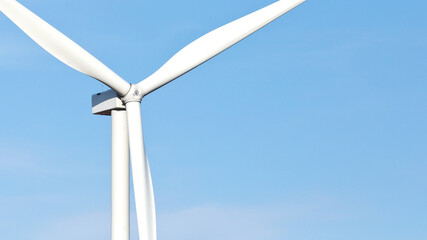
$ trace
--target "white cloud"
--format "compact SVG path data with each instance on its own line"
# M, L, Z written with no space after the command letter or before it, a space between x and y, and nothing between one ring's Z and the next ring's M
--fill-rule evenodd
M110 238L109 227L109 220L110 218L108 214L101 212L97 213L90 213L79 215L72 216L61 219L56 220L45 225L40 228L27 239L36 240L59 240L57 239L66 240L86 240L104 240Z
M272 206L256 207L237 207L213 205L196 207L172 212L166 212L158 214L158 238L170 240L233 240L237 239L254 240L277 240L294 238L296 233L305 231L307 225L314 221L340 221L337 217L337 207L335 202L327 198L317 198L305 202L282 204ZM31 233L28 239L35 240L76 240L99 240L110 239L110 216L108 212L95 212L93 213L84 213L52 220L41 226L35 232ZM131 239L138 239L135 219L135 214L131 215Z
M24 37L21 33L18 37L13 35L9 36L3 32L0 36L0 68L11 69L37 69L40 65L36 59L42 56L42 52L37 45L30 40L25 35Z
M24 151L17 149L19 148L14 147L9 144L5 144L0 141L0 173L5 174L21 175L24 174L28 175L47 174L59 174L59 171L54 169L47 164L45 159L35 153L36 152L35 148L30 151Z
M304 228L308 222L319 221L333 221L337 220L336 205L331 199L325 198L316 198L307 202L282 204L273 206L255 207L239 207L207 206L197 207L172 213L160 214L158 219L159 233L159 239L178 240L233 240L237 239L254 240L263 240L267 239L272 240L290 238L297 232Z
M24 41L27 39L22 40L23 38L24 37L18 38L8 36L4 36L3 33L0 40L0 56L2 56L2 58L6 56L22 56L32 52L30 47L32 46L28 47L28 41Z
M217 240L246 239L244 240L267 239L271 239L277 231L273 225L274 219L268 211L257 209L232 208L215 206L204 206L159 216L159 238L173 240L193 240L191 239Z

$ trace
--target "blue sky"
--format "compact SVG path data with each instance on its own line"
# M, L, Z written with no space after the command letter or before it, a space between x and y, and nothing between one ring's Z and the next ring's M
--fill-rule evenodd
M304 4L212 60L145 98L142 107L145 140L151 167L157 206L159 239L182 240L240 239L253 240L314 239L416 240L427 239L427 93L427 32L426 1L415 0L409 4L398 1L313 1ZM0 129L0 238L10 240L109 239L110 180L110 118L91 115L91 94L108 89L100 83L64 65L35 44L4 16L0 14L0 102L2 111ZM274 2L257 0L177 1L100 1L87 0L41 1L20 0L23 4L75 41L128 81L135 83L147 77L184 46L213 29ZM132 208L132 239L137 239L135 216Z

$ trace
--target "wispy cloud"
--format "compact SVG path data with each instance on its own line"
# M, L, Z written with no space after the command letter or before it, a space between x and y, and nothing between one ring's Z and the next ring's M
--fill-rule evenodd
M1 36L0 43L0 68L14 69L18 68L20 69L29 67L25 64L21 64L37 57L37 50L35 44L29 44L21 39L13 39L15 38ZM31 62L37 62L32 60Z
M59 239L64 240L74 240L78 239L85 240L101 240L110 238L109 225L109 220L110 218L108 214L103 212L96 212L94 213L90 213L66 217L64 218L58 219L42 226L34 233L32 233L30 239L37 240L55 240Z
M268 210L263 209L239 208L215 206L203 206L167 214L159 215L159 238L163 239L178 240L190 240L195 239L214 240L244 239L248 240L263 239L270 239L278 232L274 225L275 218L272 213Z
M43 159L42 154L38 155L36 149L32 149L31 151L23 151L20 149L0 141L0 174L4 175L6 174L21 175L26 174L24 175L54 174L58 174L61 172L57 169L55 169L50 165L46 163L46 159Z
M327 198L316 198L307 202L291 203L266 206L257 206L247 207L212 205L201 206L170 212L158 213L158 231L159 239L178 240L233 240L237 239L254 240L280 240L294 235L295 231L305 229L308 223L314 221L338 221L341 217L337 212L335 201ZM54 240L59 239L63 240L86 239L95 240L108 239L110 234L110 216L108 212L94 212L65 216L51 220L39 225L35 231L31 233L31 240ZM131 217L131 239L137 239L138 236L134 212Z
M159 214L159 238L173 240L197 240L201 239L208 240L226 240L243 239L248 240L275 239L279 240L293 235L295 229L301 229L307 222L320 219L334 222L338 215L334 209L334 201L325 198L323 199L316 199L310 202L283 204L271 206L255 207L232 207L212 205L193 208L172 213Z

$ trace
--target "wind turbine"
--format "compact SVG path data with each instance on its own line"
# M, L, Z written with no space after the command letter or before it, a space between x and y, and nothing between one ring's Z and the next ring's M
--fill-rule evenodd
M143 97L205 62L258 30L305 1L306 0L281 0L208 33L188 45L177 53L159 69L155 73L136 84L131 84L127 82L82 48L15 0L0 0L0 10L32 39L52 55L69 66L109 86L112 90L92 95L93 114L112 115L112 230L111 239L116 240L122 240L129 239L129 152L131 162L139 235L140 240L157 240L155 207L153 190L149 165L146 155L143 139L140 104Z

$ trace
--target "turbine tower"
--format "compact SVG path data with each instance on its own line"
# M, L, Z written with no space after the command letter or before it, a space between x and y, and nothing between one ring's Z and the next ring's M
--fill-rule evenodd
M0 0L0 11L2 12L40 46L59 60L78 71L87 75L109 86L112 90L92 95L93 114L102 115L111 115L112 119L112 225L111 240L129 240L129 152L131 162L139 236L141 240L157 240L155 207L154 196L149 165L144 146L142 128L140 104L143 97L205 62L258 30L305 1L306 0L281 0L210 32L191 43L177 53L159 69L150 76L136 84L128 83L85 50L15 0Z

